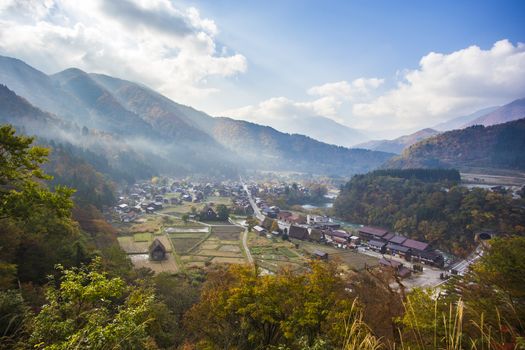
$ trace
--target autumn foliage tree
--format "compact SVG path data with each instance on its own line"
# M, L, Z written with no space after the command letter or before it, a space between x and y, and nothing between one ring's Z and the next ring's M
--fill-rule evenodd
M345 332L344 328L345 322L355 316L355 310L352 306L353 300L335 266L327 263L316 262L311 264L309 272L303 273L294 273L284 270L275 275L261 275L255 268L248 266L233 266L227 269L220 269L211 274L204 286L200 301L187 313L185 322L199 346L214 348L263 349L281 344L294 348L300 348L301 339L310 345L320 338L333 345L342 344Z

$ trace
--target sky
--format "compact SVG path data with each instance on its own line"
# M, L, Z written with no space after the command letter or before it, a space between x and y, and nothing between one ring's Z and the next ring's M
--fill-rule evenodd
M49 74L74 66L89 72L103 73L146 84L177 102L189 105L215 116L227 116L268 125L284 125L291 130L310 117L324 117L350 128L358 129L370 138L400 136L489 106L502 105L525 95L525 1L424 0L412 1L365 0L351 1L267 0L263 1L135 0L0 0L0 54L19 58Z

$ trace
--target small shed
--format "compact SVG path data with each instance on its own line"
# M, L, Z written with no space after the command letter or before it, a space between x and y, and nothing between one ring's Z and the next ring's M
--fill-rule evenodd
M166 259L166 248L163 244L159 239L155 239L152 243L149 248L149 254L150 260L155 261L161 261Z
M328 253L325 252L320 250L316 250L313 252L313 256L317 259L322 260L328 260Z

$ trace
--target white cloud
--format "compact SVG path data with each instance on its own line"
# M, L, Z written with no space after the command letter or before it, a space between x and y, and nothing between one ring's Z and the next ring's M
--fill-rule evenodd
M497 41L489 50L480 49L477 45L447 54L431 52L421 59L418 69L407 71L394 88L370 102L358 103L353 106L353 115L361 120L363 125L371 128L381 124L387 123L398 129L430 126L436 123L492 105L507 103L514 99L525 96L525 45L521 43L514 45L507 40Z
M332 96L326 96L315 100L306 102L297 102L284 97L277 97L266 100L256 105L251 105L231 110L225 111L220 115L247 120L266 125L274 125L275 122L284 122L295 123L300 122L303 117L321 116L336 118L341 102Z
M447 54L431 52L420 59L419 68L410 70L406 69L396 73L396 78L388 84L394 87L384 90L385 80L377 78L360 78L350 82L346 81L333 82L313 87L307 90L313 100L300 102L290 100L283 97L268 100L256 105L225 112L234 117L272 125L277 120L282 122L286 121L291 128L294 123L300 123L302 117L316 115L328 117L342 124L367 131L383 137L394 137L439 123L458 116L465 115L489 106L500 105L525 96L525 44L521 43L514 45L507 40L500 40L487 50L473 46Z
M210 76L229 77L245 71L247 66L246 58L240 54L227 54L228 50L223 47L218 48L215 40L218 30L213 20L202 18L196 8L180 9L167 0L122 0L118 1L102 0L79 1L71 0L0 0L0 53L17 57L47 72L52 72L74 66L87 71L99 72L145 83L176 100L189 104L217 90L206 83Z
M344 106L352 102L363 101L370 99L374 91L383 84L383 80L376 78L359 78L350 82L344 81L334 82L312 87L306 92L314 97L313 99L305 101L296 101L283 97L276 97L263 101L258 104L225 111L220 114L225 116L252 121L260 124L269 125L281 130L289 132L303 129L299 124L305 122L306 118L317 117L323 117L328 118L340 124L345 124L350 127L354 127L349 119L345 114L345 110Z
M331 96L349 100L363 99L370 96L372 92L384 83L384 79L372 78L358 78L349 83L346 81L341 81L333 83L328 83L318 86L314 86L308 90L309 95L327 96Z

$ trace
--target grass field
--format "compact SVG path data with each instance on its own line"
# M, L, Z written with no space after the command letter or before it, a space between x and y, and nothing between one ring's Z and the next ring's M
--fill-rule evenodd
M134 241L137 242L150 242L152 239L152 234L150 233L135 233L133 236Z
M378 265L378 259L352 250L339 249L332 246L324 245L313 243L301 241L293 241L299 244L299 249L303 250L305 255L310 255L316 250L320 250L329 254L329 260L339 261L343 263L353 270L361 270L365 268L365 266L369 266L369 267Z
M175 273L179 271L179 269L176 263L174 256L170 254L167 257L167 259L160 262L150 261L147 254L141 254L137 255L131 255L130 257L133 264L136 268L140 268L144 267L149 268L156 273L167 272L171 273Z

